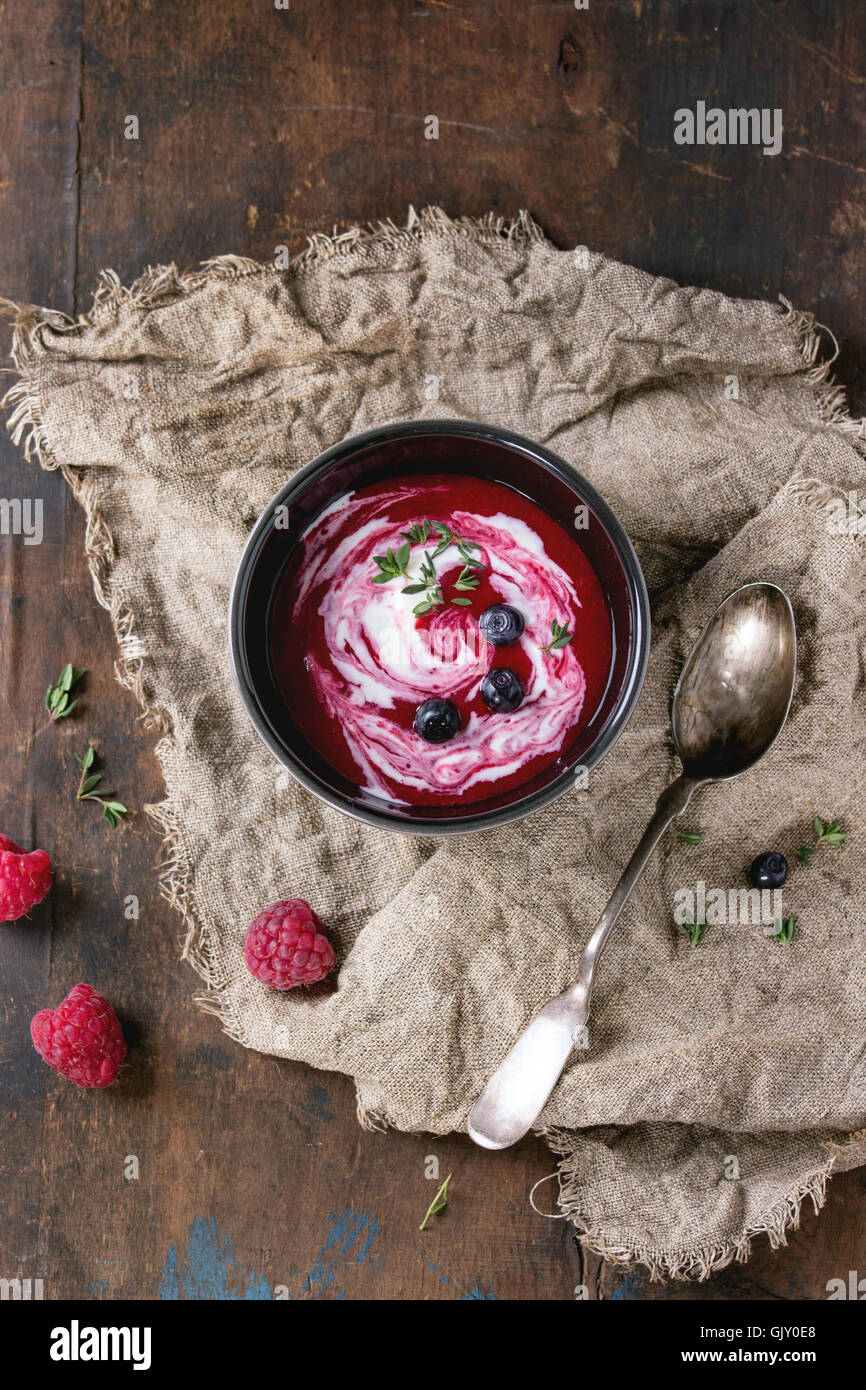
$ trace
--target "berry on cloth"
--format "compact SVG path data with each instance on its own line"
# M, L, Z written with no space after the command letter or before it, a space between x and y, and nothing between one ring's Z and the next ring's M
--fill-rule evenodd
M49 890L52 880L49 855L40 849L28 853L4 835L0 835L0 923L17 920L43 899Z
M750 878L755 887L763 889L772 889L779 888L785 883L788 873L788 864L784 856L778 852L767 852L757 857L752 863L750 869Z
M73 987L58 1008L41 1010L31 1021L31 1034L35 1048L47 1063L82 1088L105 1088L112 1084L127 1054L127 1049L116 1014L105 998L87 984L80 983Z
M322 924L305 900L296 898L274 902L256 917L248 927L244 951L247 967L255 978L273 989L286 990L299 985L311 985L325 977L335 965L336 958L333 948L323 932Z

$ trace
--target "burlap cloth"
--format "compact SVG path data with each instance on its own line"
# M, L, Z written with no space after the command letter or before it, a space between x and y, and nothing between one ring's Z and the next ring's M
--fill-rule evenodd
M717 601L746 579L773 579L792 596L801 643L797 694L787 727L769 758L736 783L704 791L689 816L705 830L702 845L657 853L608 945L595 990L589 1050L577 1051L542 1118L560 1162L561 1205L589 1247L614 1260L644 1262L656 1275L701 1275L747 1253L756 1232L780 1243L806 1195L820 1206L828 1173L866 1161L864 1057L864 830L861 806L866 743L863 537L839 533L833 499L866 498L866 469L855 423L828 377L809 315L671 284L585 251L556 251L529 220L452 222L436 209L393 225L315 241L287 270L224 256L189 275L158 267L127 291L107 272L91 313L74 324L52 311L16 306L11 430L49 468L61 468L87 513L87 551L99 600L110 609L120 646L119 671L157 728L167 799L151 810L166 835L165 890L185 917L185 954L206 983L204 1003L243 1045L354 1076L361 1123L438 1133L464 1128L471 1103L534 1011L573 979L583 944L676 763L669 732L669 700L682 660ZM281 772L250 727L232 683L225 638L229 585L249 527L291 472L341 437L394 419L438 415L494 422L546 443L581 470L613 506L637 547L653 600L654 634L646 686L628 729L582 790L512 827L442 843L371 829L323 806ZM273 899L306 896L325 920L340 956L337 988L274 995L247 975L241 950L247 920ZM740 887L752 856L778 847L794 864L784 901L799 923L793 946L767 938L761 925L714 926L694 950L673 923L675 890L692 883ZM815 815L839 816L853 833L844 849L820 849L807 869L793 858ZM487 1178L502 1181L492 1153Z

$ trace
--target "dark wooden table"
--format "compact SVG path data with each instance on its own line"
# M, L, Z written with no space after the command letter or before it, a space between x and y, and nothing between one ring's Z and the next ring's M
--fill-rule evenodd
M224 251L271 259L277 244L300 250L307 234L438 202L454 215L529 209L559 245L585 244L650 270L740 296L787 297L833 326L842 349L836 371L861 409L866 405L866 147L866 9L854 0L718 3L497 3L481 0L292 0L284 11L269 1L30 0L0 7L0 293L76 313L87 308L98 269L111 265L125 281L160 260L189 264ZM114 639L83 562L83 518L57 474L41 474L2 438L2 496L43 498L45 539L38 547L0 536L0 689L2 693L0 829L20 842L49 849L58 871L53 892L28 922L0 928L3 1097L0 1275L43 1278L44 1297L224 1298L569 1299L580 1282L597 1298L824 1298L827 1280L863 1266L866 1190L863 1169L833 1180L821 1219L808 1215L782 1252L757 1241L754 1258L700 1285L660 1286L582 1255L565 1225L532 1214L528 1188L553 1167L545 1146L533 1140L495 1157L457 1136L368 1135L357 1128L351 1082L241 1050L190 1002L197 980L178 960L179 920L157 894L158 835L142 814L111 832L91 807L76 804L74 754L93 736L132 807L161 798L160 777L133 699L113 681ZM80 979L98 980L120 1011L132 1047L129 1066L111 1093L81 1093L48 1070L30 1049L28 1019ZM698 102L783 109L784 146L775 158L750 148L675 145L673 111ZM47 685L67 660L88 667L85 719L47 730L41 703ZM432 1154L453 1178L453 1202L423 1235L417 1225L433 1194L424 1161ZM439 117L439 140L425 139L426 116ZM127 116L138 116L139 139L126 140ZM131 894L141 900L138 920L124 915Z

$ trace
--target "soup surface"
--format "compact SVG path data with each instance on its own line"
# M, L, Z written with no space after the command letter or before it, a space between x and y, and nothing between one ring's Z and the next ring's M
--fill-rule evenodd
M483 800L513 790L556 761L597 710L608 682L612 657L611 619L605 596L569 516L562 525L521 494L501 484L461 475L444 474L377 483L340 497L310 525L289 560L275 595L270 628L271 656L277 683L293 720L313 748L352 783L387 802L423 806Z

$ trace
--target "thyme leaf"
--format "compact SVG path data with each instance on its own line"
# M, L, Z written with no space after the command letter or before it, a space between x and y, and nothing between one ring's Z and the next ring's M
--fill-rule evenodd
M440 538L439 542L433 553L435 558L449 548L455 539L455 534L450 527L443 523L434 523L433 529L436 531Z
M69 662L61 672L55 683L49 687L45 697L44 704L53 722L68 716L80 702L78 698L70 699L73 690L86 673L87 668L75 669Z
M839 819L835 819L825 824L820 817L815 816L813 823L813 829L815 837L815 844L801 846L796 852L798 859L806 866L810 865L811 858L819 845L828 845L835 848L842 847L851 833L843 829Z
M91 772L95 759L95 751L91 744L84 755L74 754L82 769L82 775L77 794L77 800L91 800L102 804L104 818L112 827L118 824L123 815L127 814L128 808L122 803L115 799L115 793L104 788L98 790L102 778L101 774Z
M691 947L696 947L704 940L708 924L706 921L696 922L693 920L688 920L680 924L687 936Z
M780 944L790 944L793 940L796 933L796 920L793 915L787 919L778 918L775 920L773 929L771 933Z
M455 583L455 588L459 591L473 591L479 587L480 579L472 570L469 565L465 565Z
M443 1209L448 1204L448 1186L451 1180L451 1174L449 1174L439 1188L424 1217L418 1229L423 1231L431 1217Z
M408 541L396 551L389 548L385 555L373 556L374 561L381 572L373 577L373 583L386 583L398 577L408 577L407 568L410 555L410 545Z
M540 649L549 654L566 646L572 639L574 634L569 631L567 624L560 624L554 619L551 625L551 641Z

